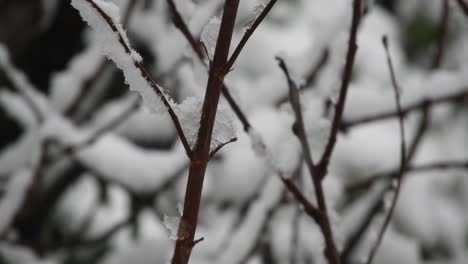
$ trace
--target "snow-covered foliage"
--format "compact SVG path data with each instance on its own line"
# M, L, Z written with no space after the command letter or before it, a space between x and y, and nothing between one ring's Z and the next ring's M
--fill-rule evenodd
M45 89L29 79L27 68L13 46L3 44L0 29L0 116L14 121L21 131L0 152L0 263L136 263L169 263L177 237L190 162L168 109L173 110L191 149L197 145L208 75L204 64L214 58L224 0L175 0L175 4L202 52L207 55L204 62L200 61L178 27L174 25L167 0L71 0L66 3L88 26L79 34L82 44L59 70L55 68ZM400 146L399 123L382 38L387 35L405 114L406 141L408 146L420 139L404 178L401 191L391 223L373 263L406 263L410 264L465 263L468 256L468 58L468 19L455 1L450 1L447 33L441 64L432 68L439 41L438 35L444 1L430 0L394 1L392 8L384 7L389 1L365 1L365 12L358 31L358 50L336 145L322 186L335 241L340 252L346 252L349 242L371 212L373 217L347 257L350 264L366 262L394 194L395 180L390 178L399 168ZM298 84L305 132L314 162L319 162L327 146L346 59L353 1L325 0L279 0L249 40L224 81L251 126L246 132L239 129L244 125L222 96L218 106L210 147L211 151L234 139L213 156L207 166L195 240L204 238L194 246L190 263L328 263L323 253L326 244L321 229L287 190L278 176L293 179L300 191L314 206L318 204L315 190L296 132L295 114L288 100L288 83L275 60L275 55L285 59L292 78ZM270 1L264 0L241 0L230 53ZM62 9L59 0L42 0L41 29L45 32L53 26ZM124 81L135 94L119 86ZM388 178L370 181L375 175ZM317 68L322 56L327 59Z

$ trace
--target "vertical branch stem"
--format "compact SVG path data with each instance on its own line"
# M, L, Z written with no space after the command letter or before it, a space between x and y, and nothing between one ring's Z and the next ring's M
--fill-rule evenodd
M318 167L314 165L303 120L299 93L296 85L290 76L289 72L283 60L277 58L280 66L287 78L289 89L289 96L291 105L295 114L294 132L300 141L305 161L312 179L313 184L318 205L319 212L314 215L309 213L313 219L317 221L322 232L326 244L325 255L329 261L330 264L340 264L340 258L336 246L327 210L327 206L321 179L321 172L318 171ZM291 184L283 180L288 188L302 204L306 204L305 202L301 202L300 197L296 194L300 192L291 188Z
M174 0L167 0L170 10L172 14L173 20L174 25L179 29L189 43L191 47L194 51L199 59L208 71L208 65L204 60L204 56L200 49L199 45L190 31L189 28L183 19L174 2ZM223 95L243 126L245 132L249 132L251 125L246 116L241 109L238 104L229 92L229 88L223 83L222 88L222 93Z
M382 40L386 53L388 66L390 74L392 85L394 89L395 99L398 113L400 129L401 144L400 148L401 152L400 168L397 177L397 184L395 188L395 191L389 211L378 234L377 240L372 248L368 259L366 264L371 264L383 239L383 237L393 215L400 192L403 178L408 166L406 150L406 145L404 123L404 118L400 98L400 90L396 78L390 53L388 46L388 41L385 35Z
M197 224L204 178L207 165L209 158L210 146L215 118L221 90L226 72L225 67L227 60L238 8L239 0L226 0L225 3L213 61L210 71L202 111L197 141L192 153L188 179L185 196L183 214L179 225L178 234L172 261L173 264L184 264L188 263L194 243L194 238Z

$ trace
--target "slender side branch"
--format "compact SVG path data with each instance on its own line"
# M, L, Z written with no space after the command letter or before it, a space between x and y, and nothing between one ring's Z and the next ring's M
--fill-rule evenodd
M461 9L468 18L468 4L463 0L457 0L458 3Z
M179 137L183 145L188 156L191 157L192 151L184 133L177 115L176 114L171 105L165 96L162 90L150 76L146 70L141 63L134 60L135 67L139 69L142 76L145 80L153 89L155 93L159 96L166 107L169 114L173 122ZM106 14L93 0L86 0L104 19L108 25L117 36L118 40L120 44L124 49L128 56L132 56L132 52L130 48L126 43L123 37L117 28L113 21L111 17Z
M335 111L329 138L323 155L318 166L323 173L321 176L322 179L327 175L327 168L336 142L337 136L342 120L349 85L351 81L351 77L356 53L358 48L357 43L357 34L362 15L362 0L353 0L353 10L352 19L348 44L348 48L345 65L343 73L340 91L338 100L335 106Z
M440 20L437 43L437 48L436 53L431 66L432 69L436 69L439 68L443 60L447 35L448 28L449 24L450 12L449 0L443 0L442 14Z
M317 77L327 62L330 56L330 51L328 47L322 51L322 52L319 59L312 68L305 78L305 85L306 87L312 85L317 79Z
M219 145L213 150L209 153L210 159L214 157L216 154L218 152L225 146L229 144L237 141L237 137L234 137L229 140Z
M396 79L392 61L388 46L388 41L386 35L382 39L383 45L385 49L389 71L390 71L392 86L394 89L395 99L397 108L400 128L401 146L401 155L400 166L397 179L397 184L395 188L395 192L392 201L389 211L379 232L377 240L374 244L366 264L371 264L382 241L383 237L393 215L399 195L404 175L407 167L406 146L404 123L404 118L402 112L400 93L400 89Z
M408 105L402 107L402 115L405 116L414 111L417 111L425 108L429 108L433 106L445 103L457 101L462 100L468 97L468 87L458 92L450 94L435 98L425 98L421 100ZM340 129L345 130L345 131L353 127L387 119L396 117L400 114L396 111L391 110L391 111L384 112L369 116L360 118L353 120L346 121L341 125Z
M319 226L322 221L323 215L321 211L309 202L309 200L304 196L295 183L291 179L280 176L280 178L289 191L299 203L303 206L304 210Z
M198 43L193 36L190 31L182 16L178 10L174 2L174 0L167 0L168 5L170 9L172 16L172 20L174 24L181 32L187 40L194 51L200 60L203 62L204 55L200 47L197 43Z
M329 261L330 264L339 264L340 260L334 239L327 211L327 207L321 179L321 173L313 162L311 153L303 120L299 94L297 88L297 86L292 79L286 66L283 60L279 58L277 58L280 67L283 71L287 79L289 88L290 102L294 112L296 120L293 129L296 135L300 141L305 161L312 179L318 205L322 217L318 218L320 227L326 244L325 255ZM290 189L292 186L285 185Z
M261 23L271 10L277 1L278 0L270 0L269 2L262 11L252 24L246 31L244 35L238 44L225 66L225 71L230 71L233 65L237 59L239 55L249 39L253 34L254 32Z
M106 58L100 58L99 64L93 74L84 80L82 84L83 87L80 89L79 94L76 98L72 104L67 107L64 112L66 116L70 116L72 120L77 123L81 123L90 116L93 112L98 103L102 101L103 97L106 93L109 88L104 86L96 93L93 86L106 71L110 63ZM136 5L139 0L130 0L122 16L122 26L127 27L129 22L133 16Z
M425 135L430 124L430 117L431 113L429 108L425 107L427 108L423 108L422 113L421 119L420 119L416 133L411 143L408 147L407 156L407 163L410 164L416 154L419 147Z
M359 245L366 232L369 228L374 220L376 215L381 212L384 207L383 197L387 192L390 188L385 188L378 194L378 198L373 201L368 210L354 231L350 234L349 238L345 241L343 249L341 256L342 263L349 264L354 252Z
M413 172L411 173L426 172L436 170L459 169L465 170L468 169L468 161L440 161L432 163L414 166L407 166L406 173ZM363 190L367 189L371 186L378 181L387 180L391 180L397 177L399 170L389 170L391 171L386 171L374 174L365 179L365 180L352 185L347 188L351 192L359 190Z
M209 158L210 146L215 118L216 114L222 86L226 72L224 67L227 61L238 8L239 0L226 0L225 2L212 65L211 66L202 111L200 123L200 128L198 132L197 141L192 154L190 167L184 202L183 214L178 229L178 235L172 260L172 264L184 264L188 263L194 243L194 238L197 224L204 178L207 165Z
M306 75L304 78L305 80L305 84L300 86L300 91L302 92L313 87L313 84L316 82L317 78L329 59L329 55L330 53L329 48L324 48L321 52L320 58L315 62L314 63L310 70ZM287 95L275 101L275 105L278 107L289 100L288 96Z

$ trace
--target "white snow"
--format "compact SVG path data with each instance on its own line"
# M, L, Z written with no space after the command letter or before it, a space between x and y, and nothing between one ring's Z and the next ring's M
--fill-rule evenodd
M161 99L143 76L141 70L134 64L140 63L142 59L140 55L131 48L129 41L120 23L119 8L114 4L109 2L105 2L101 0L90 0L97 4L111 19L118 31L118 34L112 30L106 21L90 3L86 0L72 0L72 6L77 9L82 17L98 34L100 38L101 48L104 54L111 59L124 74L125 78L131 89L139 92L148 108L152 109L155 113L162 114L166 113L167 108L163 103ZM165 94L165 90L161 87L156 85L166 99L170 104L174 104L170 98ZM119 41L119 36L122 36L124 43L131 50L129 55Z
M259 198L251 206L240 227L236 231L236 232L229 237L228 245L227 247L216 260L215 263L239 263L250 251L254 247L255 237L259 235L264 221L267 221L268 211L278 203L282 195L283 187L282 183L275 177L271 176L267 181L261 191Z
M198 135L200 124L201 113L203 104L203 98L195 97L189 97L182 102L176 109L185 135L192 149L195 146ZM213 150L218 146L228 141L236 136L235 132L236 130L233 119L234 118L228 107L222 103L218 105L218 110L216 115L210 149Z
M262 137L255 129L256 128L250 128L248 132L248 136L249 136L251 142L251 146L256 155L260 156L261 157L266 155L267 153L266 147Z
M208 53L209 58L212 60L214 55L217 40L220 26L221 22L219 18L217 17L213 17L204 28L201 34L201 40L203 43Z
M178 229L180 221L180 217L176 216L164 216L164 225L168 231L169 233L169 238L174 241L178 239Z

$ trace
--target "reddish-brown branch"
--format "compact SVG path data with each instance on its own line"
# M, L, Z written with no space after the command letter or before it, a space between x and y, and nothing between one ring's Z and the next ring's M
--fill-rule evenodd
M297 187L295 183L291 179L280 176L280 178L288 190L299 203L303 206L304 210L316 223L320 225L322 221L323 215L320 211L320 210L313 206Z
M190 146L184 134L178 117L173 109L171 105L165 96L162 90L150 76L146 70L141 63L134 60L134 66L140 70L141 75L150 86L151 86L155 93L159 96L163 103L166 107L169 114L187 154L190 157L192 153ZM116 35L120 44L124 49L128 56L132 56L132 52L130 47L126 43L122 35L119 31L117 27L111 17L106 14L93 0L86 0L101 16Z
M176 26L181 32L187 40L197 56L209 72L208 64L204 60L204 56L197 42L191 33L187 25L183 19L175 4L172 0L167 0L171 11L173 16L173 22ZM244 131L247 132L251 129L251 125L246 116L241 109L238 104L229 92L229 88L223 82L222 91L223 95L243 126Z
M407 173L412 172L412 173L425 172L436 170L457 169L468 169L468 161L441 161L428 164L413 166L409 166L406 171ZM392 170L390 171L380 172L367 177L365 180L358 182L346 188L351 192L362 190L366 190L370 188L373 184L379 181L386 180L390 180L396 178L398 175L398 170Z
M314 165L308 141L303 119L299 94L296 83L292 79L286 66L283 60L279 58L277 58L280 67L283 71L288 81L289 93L290 102L295 115L294 132L298 138L301 144L302 152L312 180L321 217L318 218L320 227L326 244L325 254L330 264L340 264L340 258L336 246L327 210L327 206L323 189L321 178L321 173L318 169L318 167ZM294 190L294 189L290 182L285 182L289 190L296 196L298 190Z
M357 226L355 230L350 234L349 238L345 241L343 249L341 256L342 263L350 263L350 259L353 255L354 251L358 248L362 239L371 225L377 214L381 212L384 207L384 203L382 198L387 192L390 188L384 188L378 196L378 199L375 199L369 207L366 213L362 218L362 220Z
M338 100L335 106L335 111L329 138L323 155L318 165L322 174L320 175L323 180L327 173L327 168L336 142L337 136L342 120L348 89L351 79L355 57L357 50L357 34L362 15L362 0L353 0L353 11L348 44L348 49L346 57L346 61L343 73L340 91Z
M200 48L200 46L191 33L187 25L183 19L182 16L178 10L173 0L167 0L168 5L172 15L172 20L174 24L181 32L187 40L194 51L200 60L203 61L204 56L202 51Z
M225 66L225 71L230 71L235 62L249 39L253 34L254 32L261 23L271 10L277 1L278 0L270 0L269 2L262 11L252 24L246 31L244 35L233 52L231 56Z
M440 20L440 24L438 34L437 44L437 48L436 53L431 66L432 69L436 69L439 68L443 60L447 35L448 28L449 24L450 11L449 0L443 0L442 14Z
M305 78L305 85L306 87L311 85L315 83L320 72L323 68L327 62L330 56L330 52L328 48L325 48L321 54L319 59L316 63L312 68Z
M411 162L416 154L419 147L426 133L430 123L430 109L426 107L422 111L422 115L420 120L414 137L411 143L408 147L407 156L407 161L409 165Z
M439 98L425 98L419 101L407 105L402 107L402 114L406 117L409 113L434 106L439 104L457 101L465 99L468 95L468 88L458 92L438 97ZM345 131L353 127L387 119L394 118L398 116L398 112L393 110L384 112L352 120L344 121L340 128Z
M305 90L313 87L313 85L316 81L321 71L328 61L330 52L328 48L324 48L324 49L321 53L320 58L315 62L310 70L306 75L304 78L305 79L305 83L299 87L298 87L302 93ZM279 106L285 103L289 100L288 96L284 96L277 100L275 103L276 106Z
M229 140L223 143L218 145L215 149L211 151L209 155L210 157L211 160L216 154L218 152L225 146L229 144L237 141L237 137L234 137Z
M226 72L224 67L227 61L239 3L239 0L225 0L223 13L212 65L210 71L207 85L198 134L197 141L192 154L190 167L184 202L183 214L179 226L178 235L172 260L172 264L184 264L188 263L194 243L194 237L197 225L204 178L207 165L209 158L210 146L215 118L224 77Z
M87 119L94 109L91 107L87 108L86 111L82 111L81 106L82 102L90 100L93 102L93 106L102 99L106 89L101 89L103 90L99 94L93 93L93 86L97 81L105 72L107 68L110 64L108 60L102 57L94 73L83 82L82 87L79 92L80 94L76 96L76 100L64 111L66 116L70 116L76 123L80 123L86 119ZM123 27L126 27L131 19L138 0L131 0L128 4L126 9L123 15L122 24Z
M397 183L394 194L389 211L380 230L378 234L377 240L374 244L372 248L368 259L366 264L371 264L381 243L383 239L384 234L387 229L396 207L402 184L404 175L407 168L408 161L406 155L406 145L404 123L404 118L402 112L400 93L400 89L398 84L396 78L391 57L388 46L388 41L385 35L382 40L385 51L392 84L393 89L394 87L395 100L397 108L400 131L401 143L400 149L401 153L400 162L400 166L397 178Z
M461 9L468 18L468 4L463 0L457 0L458 3Z

